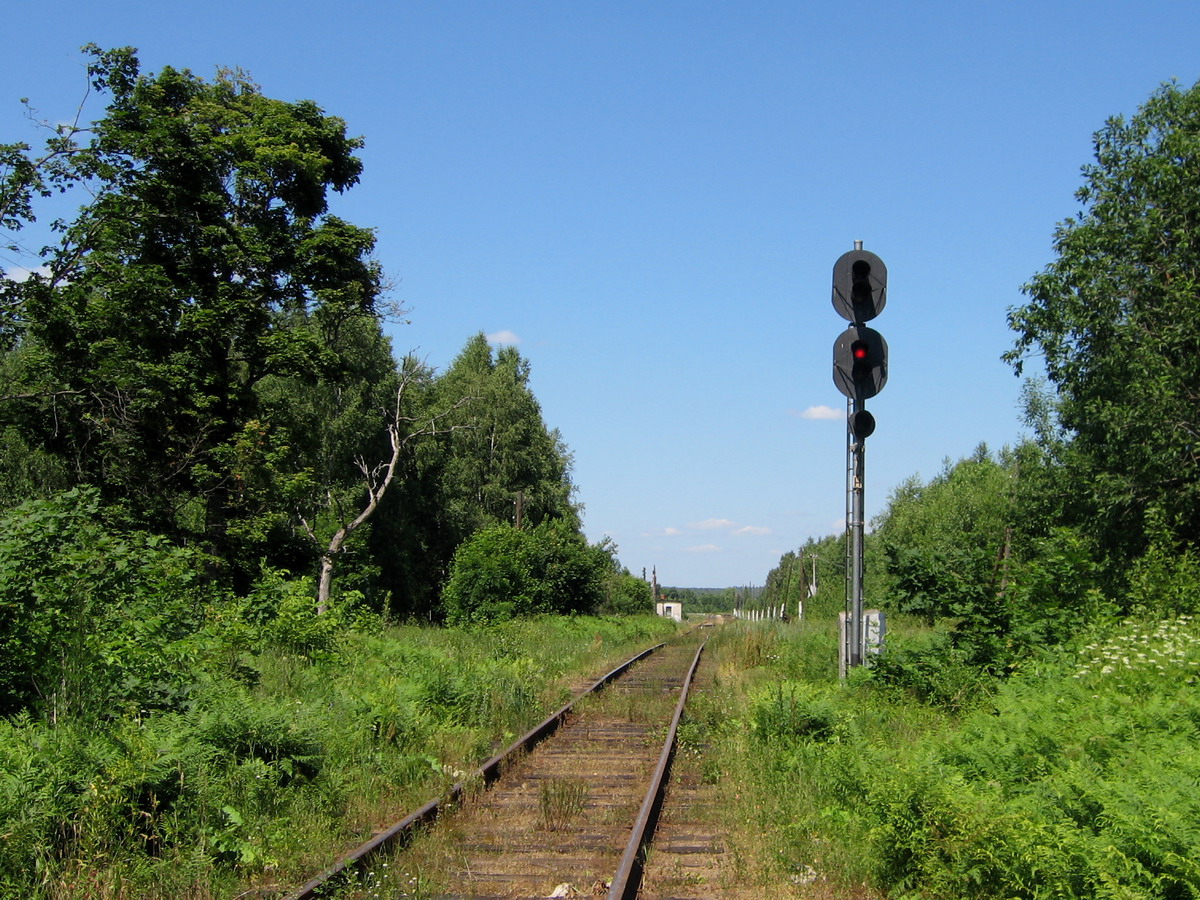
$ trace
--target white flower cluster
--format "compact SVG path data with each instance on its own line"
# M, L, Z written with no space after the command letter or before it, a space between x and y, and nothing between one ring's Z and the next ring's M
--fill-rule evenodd
M359 885L358 896L367 896L371 898L396 897L416 897L423 889L418 876L391 871L389 862L383 862L379 870L373 869L367 872Z
M1150 631L1143 625L1132 625L1125 633L1115 636L1104 642L1088 644L1080 654L1080 661L1074 676L1079 679L1093 674L1106 675L1123 670L1147 671L1159 673L1188 671L1200 668L1200 637L1193 633L1191 615L1182 615L1174 619L1161 621Z

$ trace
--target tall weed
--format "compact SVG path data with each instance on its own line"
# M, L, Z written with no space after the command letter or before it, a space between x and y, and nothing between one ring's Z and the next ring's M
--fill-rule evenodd
M923 703L934 705L954 713L964 712L986 701L996 682L987 671L973 662L971 651L953 645L950 635L935 631L923 631L912 639L900 634L890 635L886 652L873 660L870 671L875 682L882 686L901 689Z

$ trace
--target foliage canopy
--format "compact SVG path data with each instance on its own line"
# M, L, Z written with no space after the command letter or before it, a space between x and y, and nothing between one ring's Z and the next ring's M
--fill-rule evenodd
M226 552L262 536L270 494L291 437L265 421L258 389L270 377L338 384L356 374L357 343L350 334L362 320L377 328L380 270L372 260L373 234L328 213L328 192L345 190L359 180L361 140L346 136L344 123L307 101L288 103L268 98L241 72L223 71L211 82L171 68L146 76L132 50L90 49L92 88L110 98L104 116L90 127L52 136L47 156L34 162L21 146L10 146L0 202L8 229L33 219L36 197L54 188L87 198L74 221L55 224L60 240L42 255L40 269L25 281L0 280L7 340L14 347L4 411L11 437L54 458L71 482L101 485L107 501L121 503L138 522L163 533L198 538Z
M1084 183L1077 193L1082 211L1059 225L1053 238L1057 259L1025 286L1028 303L1010 312L1009 322L1017 333L1016 346L1006 355L1020 373L1024 357L1035 350L1044 360L1047 376L1057 393L1057 413L1070 438L1063 458L1074 474L1072 487L1082 500L1081 515L1099 535L1107 551L1125 559L1147 546L1147 515L1157 509L1172 539L1194 546L1200 526L1200 240L1200 85L1187 89L1167 83L1130 118L1114 117L1095 136L1095 162L1083 168Z
M605 598L607 579L617 574L614 561L604 546L589 546L583 536L564 520L550 520L524 531L508 525L496 525L479 531L459 547L442 597L450 622L491 621L553 613L590 613L597 610Z

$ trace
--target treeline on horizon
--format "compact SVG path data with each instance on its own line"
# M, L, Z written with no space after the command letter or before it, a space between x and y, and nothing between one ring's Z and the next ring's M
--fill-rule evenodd
M721 588L697 588L659 587L660 598L667 601L676 601L682 603L684 615L694 614L731 613L745 604L747 597L755 595L758 589L729 587Z

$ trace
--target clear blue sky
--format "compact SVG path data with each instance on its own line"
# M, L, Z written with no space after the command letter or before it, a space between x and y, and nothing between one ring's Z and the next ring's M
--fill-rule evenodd
M1132 112L1164 80L1191 85L1200 75L1200 7L1193 2L667 2L219 2L80 2L9 0L0 70L0 141L36 140L18 100L27 96L50 121L70 118L86 83L80 45L137 46L146 71L170 65L209 77L219 65L246 68L271 97L313 100L367 139L363 183L335 205L338 214L378 230L378 253L412 322L392 331L397 352L415 351L442 369L478 330L519 344L547 420L570 444L588 537L612 536L633 572L656 565L663 584L701 586L761 584L782 552L842 527L845 450L843 419L805 418L821 407L845 410L830 377L832 342L844 326L829 301L831 264L860 238L890 269L888 309L873 323L890 344L890 381L870 406L880 424L868 445L867 508L877 514L894 486L914 472L927 478L983 441L996 448L1020 436L1019 381L998 357L1011 345L1005 310L1021 302L1020 285L1051 260L1053 224L1075 212L1080 167L1091 159L1091 135L1109 115Z

